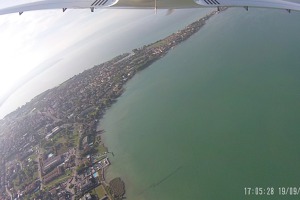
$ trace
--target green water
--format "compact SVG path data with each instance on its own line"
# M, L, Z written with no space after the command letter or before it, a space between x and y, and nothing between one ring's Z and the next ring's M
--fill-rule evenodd
M300 135L300 57L300 13L289 14L283 11L258 9L247 12L241 9L230 9L229 11L215 17L197 34L173 50L165 57L135 76L126 86L126 91L106 114L101 125L106 131L104 138L109 150L114 152L115 156L110 158L112 165L107 173L108 179L120 175L126 184L127 200L169 200L190 199L213 200L270 199L296 199L300 196L279 196L277 188L291 186L300 187L300 147L299 143ZM276 193L272 196L245 196L243 187L274 187Z

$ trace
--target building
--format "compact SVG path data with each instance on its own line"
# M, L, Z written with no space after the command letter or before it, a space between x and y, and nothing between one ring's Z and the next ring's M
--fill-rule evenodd
M44 161L43 161L42 165L43 173L45 174L47 173L60 164L64 162L64 160L62 156L60 155L58 156L52 157L47 159Z
M45 138L48 140L49 139L59 132L61 129L58 125L57 127L53 128L51 132L46 135Z
M63 173L63 168L60 166L58 167L54 170L43 177L43 183L46 184L50 182L56 178L62 175Z
M84 193L89 190L94 186L94 183L93 183L91 178L88 178L84 180L80 183L79 188L80 188L80 192Z
M32 183L27 186L26 186L25 190L25 194L30 194L34 192L34 190L36 190L40 185L40 181L38 180Z

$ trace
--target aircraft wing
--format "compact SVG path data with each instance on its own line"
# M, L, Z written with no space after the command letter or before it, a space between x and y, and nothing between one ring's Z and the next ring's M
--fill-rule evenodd
M283 0L156 0L156 6L159 10L160 8L165 9L178 9L183 8L216 7L253 7L270 8L290 10L295 10L300 11L300 3L295 3ZM119 2L112 7L135 8L155 8L155 0L119 0Z
M248 7L256 7L269 8L284 9L289 11L293 10L300 11L300 4L283 0L43 0L39 1L15 5L16 6L0 7L0 15L12 13L17 13L22 14L23 12L35 10L56 9L61 9L64 11L67 9L91 9L92 13L95 9L104 8L134 9L171 9L190 8L213 7L244 7L248 10Z
M64 11L69 8L76 9L85 9L90 8L92 12L93 10L99 8L107 8L112 6L118 2L118 0L45 0L41 1L33 2L12 6L5 8L0 8L0 15L12 13L17 13L22 14L23 12L36 10L57 9L63 9L63 12Z

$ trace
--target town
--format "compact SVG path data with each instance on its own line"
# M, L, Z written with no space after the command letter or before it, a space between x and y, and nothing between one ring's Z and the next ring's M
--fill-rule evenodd
M123 199L125 194L125 185L121 178L115 178L109 181L105 177L105 172L110 164L109 158L114 156L113 152L109 152L102 140L101 119L105 113L123 92L125 83L141 70L149 66L154 62L166 55L170 50L180 43L186 40L201 28L209 18L226 9L221 7L219 11L214 11L179 31L161 40L134 50L130 53L125 53L74 76L57 87L50 89L35 97L24 105L6 116L0 122L0 199L99 199L106 200Z

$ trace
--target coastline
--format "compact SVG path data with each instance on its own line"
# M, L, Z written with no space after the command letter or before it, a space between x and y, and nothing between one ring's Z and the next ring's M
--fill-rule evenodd
M186 40L201 29L211 17L227 9L222 7L219 11L213 11L182 29L162 39L150 44L137 49L133 49L132 52L119 55L108 61L83 72L71 78L54 88L46 91L33 98L30 102L7 115L4 119L0 121L0 128L2 128L7 124L12 124L15 131L16 135L9 135L9 128L7 133L3 130L3 135L14 142L19 142L29 129L38 132L34 135L40 140L34 140L30 145L39 145L41 149L44 144L57 145L51 141L46 141L51 137L55 137L54 129L68 129L74 129L72 138L77 133L75 142L76 150L74 154L74 173L76 177L87 169L91 168L96 163L100 161L103 157L108 158L110 153L103 138L103 134L98 132L101 127L101 123L106 112L118 99L124 92L124 85L138 72L148 67L153 63L166 55L171 50ZM8 160L20 150L14 149L10 146L4 145L0 150L5 152L4 161ZM105 186L110 185L111 180L105 180L110 163L102 169ZM87 155L93 155L95 149L98 154L94 160L90 159L90 163L83 161ZM43 129L46 123L50 128L45 140L38 131L48 132ZM90 190L82 189L78 192L74 192L76 197L80 197ZM116 195L116 192L111 193L115 188L108 188L108 193L112 196ZM40 182L44 182L44 175L39 175ZM118 197L110 199L122 198L124 194L121 192ZM71 182L77 185L77 182L72 177ZM94 140L92 143L88 142L90 137ZM39 159L38 163L43 163L44 159ZM101 153L99 146L103 146ZM14 141L14 137L19 139ZM79 182L79 186L84 185Z
M127 180L121 175L117 175L113 173L111 173L108 177L109 171L109 167L110 169L112 164L110 161L110 165L105 168L104 171L104 176L106 183L107 183L116 177L119 178L120 178L126 183L125 186L125 199L126 197L126 186L128 186L128 180ZM103 132L101 135L102 140L109 153L110 153L107 145L106 145L107 143L104 138L103 135L106 131L104 127L101 124L102 121L105 114L105 112L99 119L97 127L97 131L99 130L103 130ZM214 15L224 11L228 9L227 7L223 7L219 9L221 10L213 11L205 16L196 21L200 21L204 20L204 24L202 25L205 25L205 23L208 19ZM173 46L163 55L160 58L164 57L170 50L172 50L183 41L181 41L181 42ZM141 71L151 65L154 61L149 64L150 65L145 66L139 70ZM165 37L164 39L157 41L149 45L152 45L160 42L166 39ZM202 26L197 30L198 31L193 32L193 34L189 36L189 37L198 32ZM133 54L127 55L124 59L128 57ZM196 22L190 23L187 27L194 23ZM177 33L180 31L181 31L180 29ZM125 89L124 87L124 91L126 91ZM187 37L186 39L188 39ZM148 44L147 46L149 46Z

